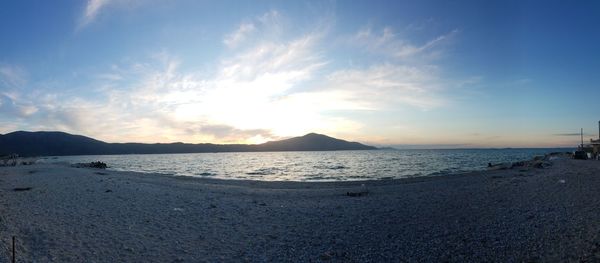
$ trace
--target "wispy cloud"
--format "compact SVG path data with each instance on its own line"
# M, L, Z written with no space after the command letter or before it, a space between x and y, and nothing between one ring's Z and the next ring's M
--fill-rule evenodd
M25 85L27 81L27 79L25 70L18 66L5 64L0 64L0 89L16 88Z
M347 94L346 100L357 106L357 109L361 109L382 110L401 105L407 105L417 107L423 109L429 109L443 105L443 100L434 94L441 88L436 78L438 69L434 66L413 66L389 64L381 64L362 69L341 70L334 72L327 77L329 89L334 89Z
M255 40L259 42L264 40L273 41L277 38L279 38L282 32L282 16L277 10L272 10L247 21L240 23L236 30L225 35L223 42L228 48L236 48L245 46L241 44L248 44L250 45L255 44L250 40Z
M31 102L21 100L13 94L4 93L0 93L0 116L7 116L19 118L25 118L30 116L34 114L38 111L38 107L34 106Z
M5 64L0 64L0 115L9 116L13 116L19 118L27 117L37 112L39 110L32 103L22 99L22 89L27 85L27 73L23 68L18 66Z
M456 29L444 34L436 37L420 45L413 43L407 39L404 39L398 36L391 27L386 27L379 33L375 31L375 33L371 27L366 27L356 33L353 38L354 42L366 47L370 50L376 52L389 56L399 58L406 58L418 55L422 55L428 51L432 51L435 47L440 45L445 42L449 41L453 36L460 32Z
M89 24L94 21L101 11L103 9L110 3L113 1L111 0L88 0L84 10L84 12L78 24L77 29L79 30L83 28Z
M81 30L90 25L96 21L100 15L101 16L109 11L121 10L126 9L134 9L138 8L142 6L147 6L151 3L161 1L159 0L93 0L87 0L85 7L78 20L76 26L75 30L77 31Z
M237 46L244 40L245 40L246 36L256 30L256 28L253 23L242 23L236 31L226 36L224 40L223 39L224 44L231 48L233 48Z
M558 133L556 134L552 134L555 136L581 136L581 133ZM593 136L597 134L583 133L583 136Z

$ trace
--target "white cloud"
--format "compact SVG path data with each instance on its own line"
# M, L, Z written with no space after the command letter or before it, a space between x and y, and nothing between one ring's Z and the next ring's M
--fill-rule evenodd
M385 110L404 105L416 107L426 110L443 105L443 100L436 95L441 88L436 78L437 74L437 68L433 66L411 66L388 64L383 64L379 65L375 65L365 69L359 69L341 70L334 72L327 77L328 90L336 90L344 95L346 103L343 105L354 105L355 109Z
M92 22L93 22L100 12L103 9L113 0L88 0L83 14L80 21L78 25L78 29L80 29L86 26Z
M0 64L0 89L18 88L26 84L27 80L26 76L26 72L20 67L12 65L4 64Z
M236 30L225 35L223 42L228 48L236 48L241 47L245 44L251 45L265 40L266 39L272 41L279 37L283 33L282 28L283 26L281 14L277 10L273 10L256 17L248 21L240 23Z
M21 99L18 93L8 92L0 92L0 116L9 116L19 118L25 118L30 116L34 114L38 111L38 107L34 106L32 102L25 100Z
M237 47L240 43L246 39L247 35L251 33L256 30L256 29L253 23L242 23L236 31L226 36L227 37L223 40L224 44L231 48Z
M37 112L38 109L31 103L22 99L22 89L26 86L27 82L26 72L22 67L5 64L0 64L0 115L6 115L15 116L19 118L27 117Z
M442 35L430 40L423 44L419 45L413 44L409 40L400 38L393 31L392 27L385 27L380 34L373 32L371 28L367 27L359 31L354 35L353 40L360 45L366 47L371 51L398 58L406 58L418 55L422 55L425 52L430 51L435 47L450 39L459 32L457 29L453 30L446 34Z
M107 12L107 9L115 10L130 9L134 9L144 5L148 5L152 2L157 2L153 0L87 0L85 7L77 22L76 31L78 31L93 23L98 17Z
M272 10L258 17L258 20L262 23L267 25L271 25L276 24L281 20L281 14L276 10Z

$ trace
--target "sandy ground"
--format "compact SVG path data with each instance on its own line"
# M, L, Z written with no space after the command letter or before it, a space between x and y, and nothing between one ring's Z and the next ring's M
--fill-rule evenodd
M0 168L0 262L10 262L10 237L16 236L18 262L276 262L436 262L493 261L500 262L535 261L552 262L581 261L600 262L600 162L559 159L549 168L493 171L441 177L375 181L365 182L370 192L367 196L352 197L345 194L349 191L359 191L361 182L307 183L228 181L162 176L69 167L57 165L39 165ZM17 191L13 189L27 187L31 190Z

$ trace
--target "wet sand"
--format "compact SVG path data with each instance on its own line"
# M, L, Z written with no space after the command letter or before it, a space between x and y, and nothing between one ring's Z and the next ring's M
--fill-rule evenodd
M426 262L449 261L453 262L578 261L600 262L600 162L557 159L550 168L515 169L479 172L460 175L380 181L315 183L235 181L153 175L43 164L13 167L0 167L0 262L10 262L10 236L16 236L18 262L254 262L399 262ZM363 183L368 187L369 195L348 196L346 192L359 192Z

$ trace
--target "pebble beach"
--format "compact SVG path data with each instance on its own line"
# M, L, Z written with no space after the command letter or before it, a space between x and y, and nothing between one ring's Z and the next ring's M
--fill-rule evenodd
M431 177L371 181L327 182L276 182L224 180L123 172L89 168L77 168L59 164L39 164L11 167L0 167L0 262L10 262L12 237L16 240L16 262L440 262L600 262L600 162L557 158L546 168L527 167Z

